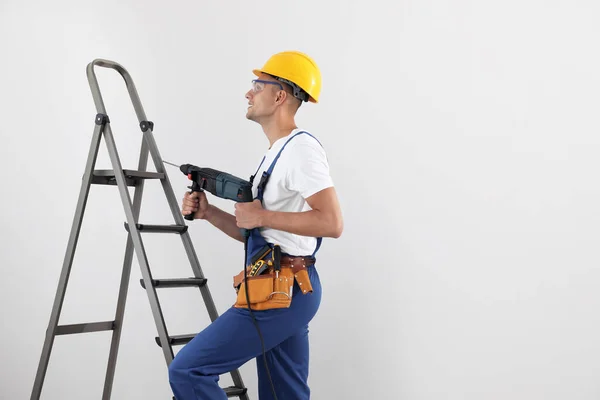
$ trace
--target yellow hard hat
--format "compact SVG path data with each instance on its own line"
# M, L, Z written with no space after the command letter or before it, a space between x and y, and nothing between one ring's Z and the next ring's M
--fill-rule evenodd
M262 72L273 76L286 83L290 84L294 90L294 95L302 100L317 103L318 101L321 89L321 74L319 69L314 60L307 55L298 51L285 51L272 55L264 65L262 69L254 69L252 72L258 77Z

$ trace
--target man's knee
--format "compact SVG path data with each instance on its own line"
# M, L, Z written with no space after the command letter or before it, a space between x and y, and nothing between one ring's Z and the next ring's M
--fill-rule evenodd
M194 376L207 376L211 375L209 371L211 368L208 360L200 358L196 358L192 361L188 360L184 356L186 350L184 347L169 365L168 370L169 380L173 382L189 381Z
M187 366L181 365L180 359L176 357L170 364L168 368L169 382L180 382L189 380L188 376L189 372L189 368Z

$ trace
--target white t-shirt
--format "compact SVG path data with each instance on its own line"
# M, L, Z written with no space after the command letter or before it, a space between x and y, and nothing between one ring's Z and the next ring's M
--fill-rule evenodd
M333 185L325 150L315 138L303 132L290 140L283 150L266 185L263 196L263 207L268 210L287 212L299 212L311 210L305 199L318 192ZM317 245L317 238L298 235L269 228L261 228L260 232L267 242L280 245L283 253L298 256L312 255ZM288 136L278 139L266 153L262 164L255 175L253 183L253 196L257 197L257 187L260 182L263 171L267 171L279 151L290 137L303 130L295 129Z

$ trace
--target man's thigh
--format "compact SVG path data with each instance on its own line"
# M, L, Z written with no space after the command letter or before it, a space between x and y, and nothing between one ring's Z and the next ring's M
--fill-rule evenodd
M261 341L251 316L247 309L238 309L232 307L208 326L178 352L174 361L179 369L195 369L203 375L221 374L237 368L251 359L261 355L263 350ZM276 310L253 311L264 342L265 351L268 351L294 334L302 324L302 316L292 309L274 309Z
M308 326L306 325L299 329L296 333L268 351L266 357L270 374L277 394L279 399L306 399L310 398L310 390L307 383L309 370L309 349ZM259 398L269 399L273 398L271 383L267 374L264 360L262 356L256 359L259 384Z

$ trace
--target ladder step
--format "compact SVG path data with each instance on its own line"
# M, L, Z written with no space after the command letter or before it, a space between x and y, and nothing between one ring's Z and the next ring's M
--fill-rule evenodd
M232 386L230 387L224 388L225 394L226 392L227 397L233 397L242 395L246 394L247 390L247 388L240 388Z
M186 344L192 340L197 334L187 334L183 335L176 335L168 337L169 343L169 344L174 345L182 345ZM155 340L159 347L162 347L160 342L160 338L155 336Z
M240 388L232 386L222 389L224 390L227 397L234 397L246 394L247 390L247 388ZM174 396L172 400L177 400Z
M146 171L139 171L124 169L123 172L127 186L136 186L142 179L164 179L165 175L163 173L159 173ZM93 184L112 185L117 185L117 183L114 170L94 170L91 183Z
M107 321L103 322L86 323L78 324L74 324L57 326L56 335L74 334L83 333L102 331L108 331L114 329L114 321Z
M151 281L153 287L160 288L187 287L200 287L206 284L207 280L206 278L182 278L178 279L154 279ZM140 283L143 288L146 288L144 280L140 278Z
M160 225L140 224L136 224L137 229L141 232L154 233L174 233L181 234L185 233L188 229L188 225L178 225L174 224L168 225ZM124 224L126 230L129 232L129 226L126 221Z

